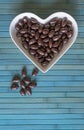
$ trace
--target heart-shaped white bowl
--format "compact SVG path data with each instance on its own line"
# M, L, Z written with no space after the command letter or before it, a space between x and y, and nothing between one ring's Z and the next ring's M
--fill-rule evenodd
M32 13L23 13L16 16L12 21L10 25L9 31L10 33L11 38L15 44L26 57L40 70L44 73L46 72L59 60L64 54L72 45L75 41L78 33L78 28L77 23L73 17L68 14L64 12L57 12L55 13L54 13L47 18L46 19L42 19L36 15ZM40 23L44 24L51 20L52 18L57 17L61 18L66 17L72 22L73 30L73 35L72 37L68 42L56 56L54 56L54 57L50 63L46 66L45 67L41 66L41 65L34 57L29 54L27 50L24 49L21 43L21 40L16 37L16 31L15 26L18 21L25 16L27 16L29 18L33 17L33 18L37 19Z

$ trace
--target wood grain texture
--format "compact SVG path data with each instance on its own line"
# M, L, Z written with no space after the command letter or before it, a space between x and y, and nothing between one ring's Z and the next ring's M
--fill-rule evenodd
M0 0L0 130L84 130L84 0L36 0L38 1L32 0ZM36 78L38 83L37 89L33 89L33 95L31 96L22 97L18 92L20 90L12 91L10 89L11 81L14 74L19 73L21 74L21 70L24 65L26 65L29 74L31 77L31 73L34 66L17 48L13 43L10 37L9 32L9 26L11 21L14 17L20 13L25 12L32 12L38 15L43 18L47 17L51 14L57 11L64 11L72 15L76 20L78 24L79 30L78 36L76 41L73 45L63 57L45 74L40 72Z

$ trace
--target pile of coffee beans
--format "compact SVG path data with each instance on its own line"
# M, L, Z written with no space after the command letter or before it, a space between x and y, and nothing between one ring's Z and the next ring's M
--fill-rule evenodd
M15 90L19 88L20 85L20 94L24 96L27 94L30 95L32 94L32 90L31 89L36 87L37 85L37 84L36 80L31 81L30 77L27 75L27 71L26 67L23 67L22 69L21 76L19 75L15 75L12 80L11 89L11 90ZM37 75L39 70L37 68L33 68L35 69L32 71L32 76L36 76Z
M35 18L28 18L26 16L19 20L15 26L16 32L16 36L21 39L22 46L29 52L29 54L36 58L41 65L44 66L48 65L48 64L54 57L54 56L58 54L65 44L67 44L69 39L73 36L73 31L72 22L65 17L64 18L60 18L56 17L52 19L48 22L46 24L42 24L38 22Z

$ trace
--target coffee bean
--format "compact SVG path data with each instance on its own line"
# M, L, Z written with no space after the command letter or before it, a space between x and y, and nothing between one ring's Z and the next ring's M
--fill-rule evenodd
M31 79L28 77L24 77L23 80L25 84L26 84L30 83Z
M65 44L69 41L68 40L67 38L63 40L63 44Z
M43 56L44 54L44 53L40 48L39 50L38 48L37 53Z
M59 52L63 47L63 43L61 42L58 48Z
M44 26L44 28L49 28L50 26L49 22L48 24L47 22Z
M40 64L43 66L47 66L49 62L48 61L44 61Z
M50 53L51 51L51 50L48 46L46 49L47 53Z
M30 86L29 88L29 84L26 88L26 92L28 95L32 95L32 92Z
M52 47L53 42L51 38L49 41L49 48L53 48Z
M26 93L25 89L21 88L20 90L20 94L23 96L27 95L26 94Z
M22 19L20 19L18 23L18 25L22 27L23 25L24 24Z
M38 59L38 62L41 63L44 61L44 57L42 57Z
M36 68L32 71L32 76L36 76L37 75L39 70Z
M29 45L29 38L24 39L26 40L26 43L27 41Z
M27 42L23 42L22 44L25 49L28 50L28 43Z
M60 24L57 24L55 27L55 32L59 31L60 29Z
M26 23L27 25L28 20L29 19L25 16L26 17L22 17L24 18L22 19L25 25Z
M34 24L30 27L34 30L35 30L39 29L39 25L38 24Z
M40 39L39 38L39 34L40 33L36 32L35 37L36 40Z
M38 39L38 42L37 42L39 46L43 46L43 41L40 39Z
M23 79L22 81L21 79L20 84L21 88L24 88L25 90L26 86L26 85Z
M48 61L51 61L53 59L49 56L48 55L45 59Z
M33 81L29 83L28 86L30 88L35 88L37 85L36 81Z
M24 34L28 32L28 30L26 29L21 29L20 32L22 34Z
M67 37L70 38L72 37L73 33L72 31L71 31L67 33Z
M49 33L49 29L43 29L43 34L45 35Z
M11 88L11 90L15 90L19 88L18 84L16 83L12 83Z
M60 39L60 35L56 35L53 37L53 41L56 41Z
M47 37L47 35L40 34L42 35L40 37L43 39Z
M38 53L37 53L33 56L37 59L42 58L42 57L43 56Z
M30 33L32 36L35 36L35 31L33 30L31 30Z
M67 26L72 27L72 23L69 19L67 22Z
M67 23L67 18L65 16L62 20L62 27L65 27Z
M44 37L43 42L49 42L49 38L45 38Z
M22 73L21 71L22 75L22 77L26 77L27 75L27 71L25 65L22 69Z
M15 28L18 32L21 28L18 23L15 25Z
M28 32L27 34L26 32L23 36L26 38L30 37L29 36Z
M30 49L29 52L31 55L35 55L36 54L36 50Z
M20 76L19 75L15 75L12 80L13 83L17 83L20 82Z
M35 43L36 41L34 38L29 41L29 45L31 45Z
M52 26L55 26L57 19L58 18L53 18L50 22L51 27Z
M48 55L47 51L46 53L45 51L44 56L47 57Z
M60 43L61 42L58 41L54 42L53 47L58 47Z
M58 53L58 52L57 48L51 48L52 52L56 54Z
M62 40L63 40L67 37L66 34L63 34L62 36Z
M30 19L33 24L38 23L38 21L36 19L32 17L31 19Z
M43 27L43 25L41 24L38 31L40 33L42 33Z
M55 33L54 30L51 30L48 35L50 39L51 38L53 37Z
M66 28L61 28L60 31L62 33L67 33L68 29Z
M54 56L53 52L50 52L49 55L52 59Z
M30 49L37 50L38 49L38 45L36 44L32 44L34 45L30 45Z

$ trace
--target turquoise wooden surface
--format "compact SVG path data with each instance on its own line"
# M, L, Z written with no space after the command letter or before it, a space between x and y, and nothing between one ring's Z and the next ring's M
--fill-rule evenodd
M0 130L84 130L84 0L29 0L0 0ZM35 89L33 89L33 95L31 96L22 97L17 91L12 92L10 89L10 83L12 76L16 73L21 73L21 69L25 64L28 70L28 74L31 75L31 72L34 67L34 65L19 51L10 38L9 31L9 26L11 21L14 17L20 13L25 12L31 12L35 13L44 19L52 13L57 11L64 11L70 13L76 20L78 24L79 30L78 37L76 41L72 47L68 51L58 62L58 63L53 66L52 69L45 74L39 72L38 77L37 75L38 87Z

